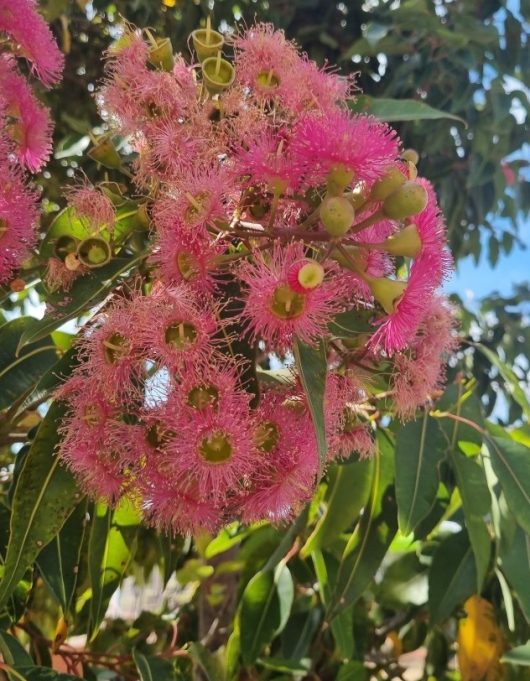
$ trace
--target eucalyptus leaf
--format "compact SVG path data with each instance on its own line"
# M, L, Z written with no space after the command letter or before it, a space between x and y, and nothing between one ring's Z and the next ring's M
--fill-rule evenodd
M375 98L365 95L360 95L350 107L356 112L371 114L383 121L388 122L413 121L440 119L447 119L456 121L465 124L465 121L459 116L435 108L421 101L410 99Z

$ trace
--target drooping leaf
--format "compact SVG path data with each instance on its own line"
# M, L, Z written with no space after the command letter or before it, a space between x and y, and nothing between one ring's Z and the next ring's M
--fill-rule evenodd
M101 503L95 505L89 540L88 553L88 559L89 577L92 590L92 596L90 604L90 630L93 637L95 635L104 616L111 597L119 585L124 574L134 554L136 536L140 520L139 512L129 501L125 500L114 510Z
M79 316L101 301L125 274L133 268L146 256L142 253L134 256L114 258L105 266L77 279L70 290L66 293L59 291L48 296L48 302L55 309L41 320L35 320L23 331L18 344L18 353L26 345L37 342L66 322Z
M514 647L509 651L503 655L501 662L519 666L530 666L530 639L526 644Z
M59 403L53 403L39 428L25 461L17 483L12 504L11 530L5 563L4 576L0 584L0 604L4 604L29 566L33 563L41 549L57 535L66 520L81 498L72 475L60 462L54 451L59 439L57 431L58 425L64 414L64 406Z
M300 341L295 342L294 351L301 382L304 389L311 414L315 430L321 465L326 461L327 450L324 415L324 397L326 384L327 362L325 345L322 341L316 348L305 344Z
M173 666L169 660L160 657L144 655L134 648L132 656L140 677L140 681L174 681L175 675Z
M454 120L464 124L465 122L461 117L436 109L421 101L409 99L374 98L366 95L360 95L350 106L354 111L373 115L385 122L413 121L420 120L447 119Z
M332 591L338 570L338 565L333 556L325 555L320 550L316 549L311 554L312 559L318 581L320 597L325 608L329 609L330 604L332 597ZM331 621L331 630L334 638L338 653L342 659L348 659L352 657L354 651L353 628L353 604L350 607L343 610Z
M527 419L530 419L530 401L522 387L519 379L513 370L494 352L479 342L472 345L477 348L496 368L506 383L509 392L515 401L518 403Z
M491 553L491 539L484 518L491 510L491 498L484 470L477 462L462 455L457 450L451 453L451 459L462 501L464 511L466 526L475 558L477 573L477 589L480 593L488 569Z
M516 526L512 537L508 537L506 533L502 533L499 550L499 557L502 571L511 586L528 622L530 622L530 593L528 577L530 573L530 537L521 527Z
M327 504L313 531L299 553L302 558L306 557L313 551L329 545L355 520L366 503L369 495L374 465L373 459L331 467L329 474L330 478L325 500Z
M410 534L428 514L435 502L439 483L439 476L438 467L445 455L446 443L436 421L425 412L422 418L407 424L399 432L396 438L396 496L398 507L398 516L400 529L403 534Z
M76 587L82 543L85 535L87 502L83 500L69 517L56 537L42 550L37 559L37 563L41 576L51 592L60 605L65 615L71 611Z
M530 532L530 448L526 447L520 443L507 438L493 437L488 439L488 449L493 469L505 494L507 504L517 521L528 535Z
M342 556L328 615L332 618L360 598L371 582L388 549L397 529L397 513L393 483L394 477L393 446L386 433L379 433L377 440L377 452L374 458L374 469L370 497L360 521L347 544Z
M19 641L14 637L8 633L0 630L0 652L5 662L13 667L22 666L32 666L33 662L32 658Z
M294 596L294 589L293 582L289 569L282 561L274 570L260 571L248 583L243 593L239 611L241 646L241 652L245 664L250 665L254 663L259 656L264 646L271 642L273 638L283 630L289 616Z
M496 623L492 603L475 595L467 600L464 605L466 616L459 621L458 636L458 662L462 681L479 681L487 677L488 673L497 668L504 646L504 640L502 632Z
M429 573L429 607L432 624L438 624L448 618L456 607L468 598L476 590L476 569L473 551L466 531L461 531L448 537L441 542L434 555Z
M51 337L47 335L36 342L24 347L22 351L17 353L17 349L22 335L37 321L32 317L25 317L15 318L0 327L0 410L9 407L18 399L27 393L52 366L56 364L58 357L57 349Z
M364 666L362 662L355 661L351 661L341 666L336 681L368 681L368 670Z

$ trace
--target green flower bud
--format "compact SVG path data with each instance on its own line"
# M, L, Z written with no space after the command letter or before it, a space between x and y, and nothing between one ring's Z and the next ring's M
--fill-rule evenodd
M397 166L390 166L387 170L384 176L374 184L371 194L372 198L378 200L384 200L401 186L405 183L406 179L402 172L401 172Z
M327 188L328 194L335 196L340 196L351 183L353 179L354 173L352 171L342 164L337 164L332 169L329 174L327 182Z
M428 200L428 195L426 189L421 185L412 181L407 181L397 190L385 199L383 206L383 211L386 217L396 220L400 220L419 213L426 207Z
M367 282L376 300L383 308L387 314L392 314L396 309L397 305L402 297L407 286L407 282L403 282L384 278L369 278Z
M334 237L339 237L347 233L353 223L355 216L355 210L349 201L344 197L327 197L322 203L320 207L320 218L326 230Z
M405 149L401 155L401 156L403 160L408 161L414 164L415 165L417 165L419 161L419 155L417 151L413 149Z
M391 255L415 258L421 250L422 246L422 242L416 225L410 224L396 234L390 237L380 244L380 248Z

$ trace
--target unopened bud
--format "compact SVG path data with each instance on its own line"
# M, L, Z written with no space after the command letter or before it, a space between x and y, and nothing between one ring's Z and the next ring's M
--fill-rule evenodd
M415 258L420 252L422 247L422 243L416 224L409 224L399 232L393 235L380 244L380 249L392 255Z
M339 237L348 232L352 225L355 217L355 210L349 201L344 197L327 197L321 204L319 213L322 223L326 230L334 237Z
M407 282L403 282L384 278L368 278L368 284L376 301L380 304L387 314L392 314L396 309L399 302L402 297L407 286Z
M353 171L349 169L343 164L337 164L332 169L329 174L327 182L327 188L328 194L335 196L340 196L351 183L353 179L354 175Z
M384 200L383 211L386 217L396 220L400 220L419 213L426 207L428 200L428 195L426 189L421 185L412 181L407 181L402 186Z
M415 165L417 165L419 161L419 155L417 151L413 149L409 148L409 149L404 150L402 154L401 153L401 158L406 161L408 161L414 164Z
M405 183L406 178L397 166L390 166L387 170L384 176L373 185L371 195L373 199L383 201L391 194L397 190L401 186Z

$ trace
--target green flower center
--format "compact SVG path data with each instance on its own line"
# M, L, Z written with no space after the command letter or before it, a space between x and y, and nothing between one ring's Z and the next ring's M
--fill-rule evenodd
M101 408L97 405L88 405L83 409L82 419L88 426L93 427L103 422L103 414Z
M167 327L165 333L165 342L173 348L180 351L185 350L192 346L196 341L198 334L196 327L192 324L187 322L175 322Z
M219 390L214 385L204 385L202 386L196 386L189 391L187 398L187 404L191 407L201 410L209 406L218 407Z
M232 443L227 435L221 431L217 431L204 438L199 445L199 451L201 455L208 463L215 464L220 464L226 462L231 458L233 451Z
M176 254L176 261L177 267L183 279L187 281L196 276L199 270L197 259L192 254L182 251Z
M267 88L274 89L278 87L280 83L280 79L277 74L276 75L272 68L268 71L264 71L260 72L256 78L256 84L261 88Z
M305 309L306 304L306 300L304 296L292 290L290 286L286 284L282 284L277 287L274 292L270 304L270 311L277 317L286 320L296 319L302 315Z
M261 451L269 453L272 452L279 442L279 430L277 426L274 422L267 420L258 425L255 432L255 444Z
M113 332L107 339L102 341L105 361L109 364L114 364L128 355L130 351L130 344L127 338L118 332Z

